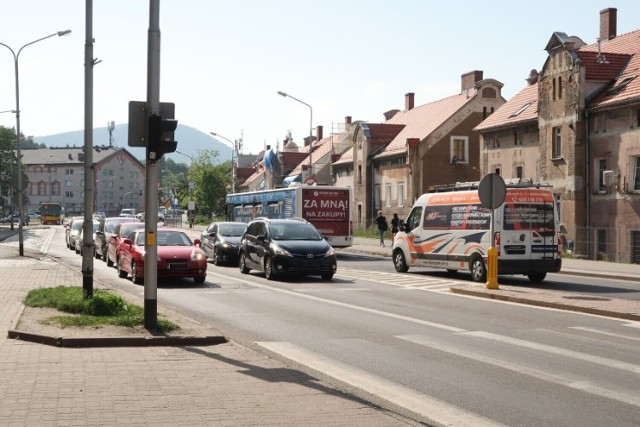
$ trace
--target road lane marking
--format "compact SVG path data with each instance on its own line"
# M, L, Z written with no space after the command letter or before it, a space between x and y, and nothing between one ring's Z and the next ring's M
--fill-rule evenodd
M634 337L626 335L614 333L609 332L593 328L583 327L569 327L569 329L581 330L582 331L590 332L603 335L630 340L636 341L640 341L640 337Z
M469 426L500 426L501 424L453 405L354 367L342 363L288 342L257 342L256 344L281 356L364 391L431 420L442 425Z
M636 406L640 406L640 397L636 391L621 392L598 386L590 382L573 377L550 373L526 366L498 359L494 356L485 356L436 341L428 337L421 335L403 335L396 338L436 350L473 360L503 369L532 377L541 380L568 387L580 391L615 400L628 404Z
M640 366L608 358L586 354L545 344L541 344L510 337L504 336L483 331L469 331L459 333L462 335L491 340L521 347L579 360L621 370L628 371L633 373L640 374Z
M304 293L292 291L276 287L234 277L233 280L247 285L247 286L270 290L276 292L307 299L332 305L376 315L382 316L412 323L444 330L457 333L464 332L467 330L447 325L423 320L388 312L336 301ZM229 276L223 276L216 273L207 273L209 274L218 275L221 277L230 278Z

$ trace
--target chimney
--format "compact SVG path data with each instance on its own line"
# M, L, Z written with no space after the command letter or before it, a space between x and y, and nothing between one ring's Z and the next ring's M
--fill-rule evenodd
M405 111L408 111L414 108L414 93L410 92L405 94Z
M321 125L317 125L316 128L316 140L319 141L323 139L323 126Z
M350 116L345 116L345 127L347 127L352 124L352 117Z
M475 87L475 83L483 79L483 71L475 70L461 75L461 92L464 92Z
M600 11L600 40L604 41L612 39L616 37L617 33L617 8L608 8Z
M539 78L539 74L536 69L532 69L530 73L530 74L526 80L527 80L529 86L533 85L537 83Z

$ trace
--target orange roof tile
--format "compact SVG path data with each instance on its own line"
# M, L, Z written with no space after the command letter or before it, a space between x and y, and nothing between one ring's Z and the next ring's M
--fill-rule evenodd
M353 159L354 149L352 146L351 148L341 155L339 159L333 163L334 167L336 165L341 165L346 164L353 163Z
M384 123L387 124L393 124L406 125L388 145L375 158L385 157L406 151L406 142L407 138L417 138L422 140L428 136L453 115L476 96L476 92L474 89L471 94L464 93L452 96L436 101L419 106L407 111L400 111Z
M506 127L510 127L531 121L532 122L537 121L538 115L538 83L526 87L515 95L477 126L473 129L477 131L483 131Z
M346 135L346 133L336 133L322 139L313 143L313 151L310 159L307 153L302 154L306 154L303 160L292 170L288 174L288 176L293 176L302 174L302 165L309 165L312 160L314 165L318 159L333 151L333 142L342 140Z
M612 80L618 75L620 71L628 62L632 55L627 54L613 53L602 54L592 51L584 51L578 50L576 53L578 57L582 62L585 68L585 76L586 80L605 81Z

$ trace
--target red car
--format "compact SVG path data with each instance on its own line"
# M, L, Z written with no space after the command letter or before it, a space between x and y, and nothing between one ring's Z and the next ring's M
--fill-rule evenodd
M132 222L125 222L117 224L107 242L107 266L112 266L118 262L121 244L123 240L135 230L140 229L144 230L145 224L136 220Z
M207 260L203 251L199 248L200 240L196 238L193 242L182 230L168 229L158 229L156 242L158 255L157 268L157 278L192 278L197 285L205 282L207 270ZM119 277L124 278L131 275L133 283L140 283L144 280L145 230L135 230L125 238L119 248L119 254L117 266Z

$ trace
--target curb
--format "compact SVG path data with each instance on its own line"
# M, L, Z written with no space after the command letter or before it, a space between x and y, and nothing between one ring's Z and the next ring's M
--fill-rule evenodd
M148 337L117 337L95 338L69 338L48 336L13 330L8 330L8 338L18 340L48 345L57 347L76 348L105 347L135 347L158 346L203 346L223 344L229 341L223 336L170 336Z
M640 314L626 313L600 309L589 307L584 307L560 303L554 302L544 301L499 294L471 290L462 288L450 287L450 293L472 296L482 298L504 301L528 305L559 309L569 311L584 313L622 319L627 320L640 321Z

